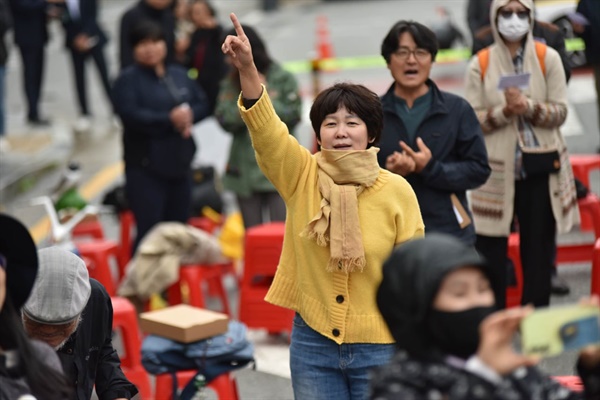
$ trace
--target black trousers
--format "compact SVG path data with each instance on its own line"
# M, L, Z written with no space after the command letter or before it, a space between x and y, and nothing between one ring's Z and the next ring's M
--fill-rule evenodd
M22 61L23 79L23 84L27 101L28 109L27 120L34 120L39 118L39 114L38 105L40 100L42 87L44 68L45 55L44 44L37 46L33 46L19 47Z
M86 84L85 66L87 59L91 56L95 63L101 80L102 85L110 105L111 85L109 78L107 65L103 50L103 46L94 46L89 52L79 52L73 49L70 49L76 88L80 112L83 115L89 115L90 111L88 106Z
M166 179L158 176L141 167L127 167L125 172L126 180L126 193L130 208L135 216L137 232L133 248L133 255L144 236L158 223L172 221L186 223L189 217L191 201L191 173L179 179Z
M514 208L520 236L520 249L523 272L523 291L522 304L532 304L537 307L548 305L550 301L551 287L551 276L555 255L556 222L552 212L547 176L529 178L521 181L515 181L515 191ZM491 269L491 282L499 307L504 308L506 303L507 271L508 260L507 255L508 238L477 235L476 248L489 262Z
M245 228L245 229L268 222L281 221L285 221L286 215L286 207L284 202L278 192L255 192L249 197L243 197L237 196L238 203L242 216ZM268 219L263 218L265 211L268 215Z

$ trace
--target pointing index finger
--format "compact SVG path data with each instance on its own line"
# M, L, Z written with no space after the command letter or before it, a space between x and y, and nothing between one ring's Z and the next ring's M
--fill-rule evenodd
M245 37L245 33L235 13L231 13L230 16L230 18L234 26L234 28L238 37Z

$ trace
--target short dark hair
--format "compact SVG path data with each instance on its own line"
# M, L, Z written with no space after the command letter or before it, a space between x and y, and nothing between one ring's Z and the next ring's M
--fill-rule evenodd
M357 115L360 119L364 121L367 127L369 141L373 140L367 147L376 144L379 140L383 127L383 111L381 102L378 95L362 85L347 83L336 83L336 84L320 92L314 101L310 111L310 120L317 137L320 141L320 127L327 115L337 112L340 107L344 107L350 112Z
M143 19L136 23L133 27L129 35L129 39L131 47L134 48L141 42L146 40L157 41L166 41L165 33L161 25L151 20L147 19Z
M435 33L423 24L413 21L401 20L394 24L384 39L381 46L381 54L388 65L390 63L391 55L399 48L399 39L402 34L406 32L410 33L418 47L428 50L432 57L432 61L434 61L439 48L438 42Z

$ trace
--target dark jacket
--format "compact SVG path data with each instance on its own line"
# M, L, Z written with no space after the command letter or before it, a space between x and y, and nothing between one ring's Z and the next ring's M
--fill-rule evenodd
M145 68L135 64L123 70L113 85L113 105L123 124L124 159L126 167L141 166L169 178L181 177L188 172L196 149L193 137L183 138L171 122L169 115L173 107L187 102L194 114L194 123L208 116L208 104L204 93L200 87L187 76L187 71L181 67L173 65L167 66L165 77L158 77L153 69Z
M46 8L46 4L45 0L9 0L13 17L14 31L14 40L17 45L21 47L39 47L44 46L48 39Z
M571 73L571 68L569 58L566 51L564 34L556 25L535 20L532 32L535 40L540 41L553 48L559 53L565 73L566 78L568 83ZM487 26L485 29L481 29L473 39L473 54L477 53L480 50L493 44L494 40L491 27Z
M491 172L488 162L487 153L479 122L471 106L461 97L439 90L433 81L429 80L428 84L433 96L431 107L417 131L415 138L420 136L432 153L432 159L419 174L414 173L405 177L412 187L418 199L425 226L426 233L433 232L442 232L451 234L470 244L475 242L475 231L472 223L464 228L460 227L451 202L451 194L455 194L466 212L470 215L466 195L466 191L480 186L485 183ZM417 142L409 140L404 123L396 112L394 102L394 83L382 98L384 114L384 126L379 146L378 161L381 167L385 168L386 158L395 151L401 151L399 140L404 141L418 152Z
M600 64L600 3L596 0L580 0L577 9L577 11L586 17L590 24L585 26L585 30L582 35L585 42L586 48L585 52L588 62L592 64Z
M5 38L5 34L12 28L12 19L11 12L9 8L8 0L0 0L0 66L5 66L8 56L8 50L6 46Z
M97 0L79 0L79 16L78 18L67 15L63 20L63 24L65 31L65 46L72 49L74 38L79 34L85 34L91 38L95 37L98 41L96 46L103 46L107 43L108 39L105 33L98 23L98 5Z
M146 4L145 0L140 0L137 4L124 13L121 19L120 26L120 44L119 53L121 70L133 64L134 63L133 54L133 49L130 43L130 33L136 24L145 19L149 19L161 25L164 31L167 47L167 57L166 62L170 63L175 61L175 18L170 6L163 10L158 10L151 7Z
M462 400L482 399L493 400L526 400L537 399L544 400L559 399L563 400L598 399L592 395L586 396L581 393L571 392L549 376L545 375L538 368L523 368L503 378L500 384L496 385L477 375L458 367L441 362L427 362L411 358L403 353L397 353L388 365L379 368L372 373L372 384L371 399L385 400L408 399L420 400L433 399Z
M121 370L119 357L112 344L112 328L113 312L111 300L103 286L96 280L90 278L91 288L91 294L82 316L82 320L76 331L69 339L62 349L57 351L68 381L74 384L76 392L75 400L90 400L94 386L99 400L112 400L116 398L131 398L138 392L135 386L128 381Z
M219 89L220 82L225 76L228 70L224 55L221 48L224 39L222 27L219 25L212 29L198 29L194 31L190 39L190 44L187 50L186 57L186 67L196 69L197 73L196 81L198 82L205 92L210 106L210 113L212 114L216 105Z
M467 8L467 20L468 26L472 36L474 36L480 28L487 26L490 22L490 7L493 0L469 0Z

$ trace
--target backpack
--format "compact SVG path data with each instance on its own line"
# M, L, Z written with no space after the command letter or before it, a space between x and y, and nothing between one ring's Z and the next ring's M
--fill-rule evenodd
M173 380L173 399L190 399L196 390L194 386L195 375L187 384L182 391L180 397L176 396L178 385L176 372L183 370L198 370L198 375L202 374L208 383L221 374L245 366L254 360L252 343L246 339L247 328L243 323L231 320L226 333L191 343L182 343L163 337L149 334L143 341L141 350L142 354L142 364L149 373L155 374L171 373Z
M487 47L477 52L477 56L479 61L481 73L481 81L483 81L489 64L489 59L490 49L491 48ZM536 54L544 77L546 73L545 58L547 50L547 45L538 41L534 41L536 50Z

